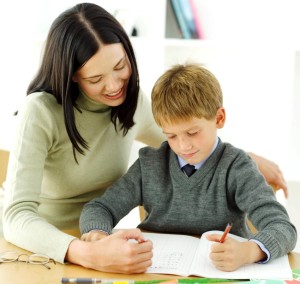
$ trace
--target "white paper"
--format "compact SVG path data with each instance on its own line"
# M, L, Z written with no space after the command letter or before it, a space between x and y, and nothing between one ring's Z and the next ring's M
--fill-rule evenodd
M189 276L191 275L212 278L235 279L283 279L287 280L292 279L292 274L287 255L271 261L265 264L257 264L257 263L246 265L232 272L226 272L216 269L209 258L210 248L212 242L210 242L204 237L200 239L185 235L168 234L148 233L144 233L145 237L153 242L154 247L153 252L152 266L148 268L147 273L171 274L185 276ZM245 241L247 240L230 234L228 236L238 239L240 241ZM221 234L224 232L218 231L212 231L208 233L217 233Z

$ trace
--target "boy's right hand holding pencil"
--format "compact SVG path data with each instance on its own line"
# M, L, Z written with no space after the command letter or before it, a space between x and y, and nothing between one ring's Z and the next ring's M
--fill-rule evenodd
M218 234L207 234L206 237L209 241L213 241L217 243L213 244L212 243L210 257L213 263L217 269L224 271L233 271L245 264L254 263L266 259L266 255L261 249L258 244L252 241L242 242L236 240L227 236L231 228L231 224L228 224L222 236Z

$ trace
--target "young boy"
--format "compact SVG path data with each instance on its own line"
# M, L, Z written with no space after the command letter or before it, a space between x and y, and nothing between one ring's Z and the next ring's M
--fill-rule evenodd
M247 263L265 262L291 252L296 243L297 233L295 228L291 223L284 207L276 201L272 188L268 185L247 153L221 140L217 135L217 130L224 127L226 114L222 102L222 92L218 81L213 74L203 67L195 65L176 65L158 79L152 91L152 108L155 120L161 128L167 139L158 150L147 146L140 150L138 159L130 168L128 172L106 191L104 195L87 203L81 215L80 225L84 240L95 240L111 233L114 226L136 206L143 205L148 215L138 227L144 230L161 232L200 235L209 230L224 230L228 222L232 223L232 233L250 239L246 243L227 238L224 243L219 243L220 235L210 235L208 239L218 242L212 246L211 259L217 268L226 271L232 271ZM254 235L251 234L246 222L246 214L259 232ZM195 166L191 173L184 170L186 163Z

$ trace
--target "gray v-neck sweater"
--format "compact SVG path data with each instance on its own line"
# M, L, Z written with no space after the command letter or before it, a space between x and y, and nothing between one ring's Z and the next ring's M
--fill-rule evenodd
M203 166L190 177L186 176L179 167L176 155L170 148L167 142L163 143L159 149L147 147L140 150L138 159L124 176L108 189L102 197L97 198L86 204L80 218L81 233L85 233L93 229L100 229L110 233L113 227L127 214L138 205L143 205L148 214L138 227L145 230L161 232L200 235L209 230L224 230L228 222L233 222L231 233L247 238L253 238L265 245L273 259L287 253L293 249L296 243L297 236L296 229L291 223L284 207L276 200L272 188L266 183L264 178L259 172L256 165L245 152L229 144L220 141L219 145ZM259 232L255 236L251 236L245 220L247 214Z

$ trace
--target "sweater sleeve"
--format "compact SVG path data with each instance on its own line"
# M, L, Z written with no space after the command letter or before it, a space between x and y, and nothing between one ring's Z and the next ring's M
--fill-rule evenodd
M81 235L95 229L104 231L110 234L119 221L129 213L133 209L142 203L142 185L140 161L138 159L129 169L127 173L111 186L106 191L102 196L95 198L86 204L83 209L80 218L80 227Z
M257 240L263 244L270 253L271 260L291 252L296 245L297 235L296 228L290 221L287 211L277 200L271 187L266 182L264 178L260 173L255 163L250 159L246 153L242 152L235 161L230 171L228 179L229 181L229 188L234 189L235 193L234 194L235 201L240 210L247 213L249 218L258 231L253 237L253 239Z
M141 91L140 91L138 104L134 119L134 120L138 127L138 130L136 140L137 140L147 145L154 147L159 147L162 142L166 140L166 139L161 130L156 123L153 117L151 103L148 97Z
M52 120L51 110L46 107L34 99L34 93L26 99L25 105L17 114L18 124L15 140L15 144L11 152L10 157L7 179L4 185L4 210L3 221L4 237L14 244L32 252L45 254L59 262L63 263L69 244L75 238L60 231L40 216L38 210L40 202L41 188L45 159L52 142L52 136L55 135L56 130Z

